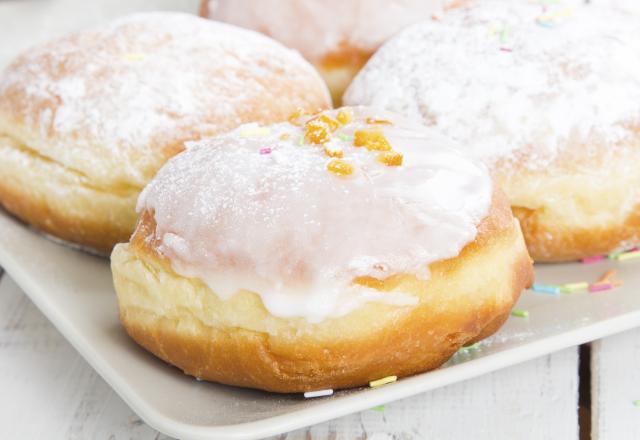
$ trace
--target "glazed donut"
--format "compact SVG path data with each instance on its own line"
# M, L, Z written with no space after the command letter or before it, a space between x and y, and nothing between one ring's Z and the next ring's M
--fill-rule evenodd
M136 225L135 202L140 191L167 159L183 149L183 142L229 130L252 120L267 123L282 121L298 107L314 111L331 106L327 88L313 67L296 53L257 33L185 14L175 13L144 13L126 17L96 29L78 32L29 50L13 62L0 76L0 202L10 212L50 234L74 243L109 253L115 243L126 241Z
M112 269L122 323L132 338L160 358L201 379L278 392L293 392L358 386L389 375L405 376L438 367L462 346L493 334L506 319L521 290L531 282L532 266L522 236L504 195L493 185L488 170L465 159L419 126L404 123L393 115L364 108L344 109L308 116L294 116L292 122L269 126L247 125L225 135L192 143L164 166L138 199L139 223L129 243L116 245L112 255Z
M519 218L531 256L538 261L565 261L608 252L640 240L640 174L636 165L640 159L640 20L597 6L569 8L561 5L545 8L524 2L486 1L449 13L441 21L418 24L396 36L380 49L356 78L345 94L345 103L377 106L417 118L463 147L464 153L486 162L509 198L515 215Z
M355 75L382 43L394 34L409 25L441 14L444 8L452 7L465 0L262 0L258 2L250 0L201 0L200 14L204 16L262 32L298 51L318 69L328 84L336 104Z

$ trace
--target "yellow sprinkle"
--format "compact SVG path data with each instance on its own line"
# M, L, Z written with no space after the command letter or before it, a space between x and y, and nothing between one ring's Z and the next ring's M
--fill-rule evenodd
M371 151L389 151L393 149L381 130L376 129L374 130L359 130L354 133L354 145L357 147L364 147Z
M344 154L342 149L338 147L326 145L324 147L325 154L330 157L342 158Z
M255 128L251 128L245 129L240 132L240 136L244 138L253 137L263 137L268 136L271 132L270 128L266 127L257 127Z
M401 166L403 162L403 156L401 153L394 151L387 151L378 154L377 159L380 162L388 166Z
M352 109L348 107L345 107L338 111L336 118L340 124L345 125L352 121L353 117L353 113Z
M383 378L369 382L370 387L376 387L391 383L396 381L397 380L397 376L388 376Z
M590 283L586 282L578 282L576 283L570 283L564 284L560 286L560 291L563 293L569 293L576 292L576 291L588 289Z
M367 118L366 121L367 124L374 125L393 125L391 121L386 120L382 119L371 118Z
M290 138L290 134L288 133L284 133L280 135L279 139L282 140L288 140Z
M123 56L124 59L130 61L139 61L144 59L146 57L142 54L138 53L125 53Z
M333 159L327 163L327 169L331 172L338 175L345 175L343 176L349 175L353 173L353 166L347 162L343 160L339 159Z

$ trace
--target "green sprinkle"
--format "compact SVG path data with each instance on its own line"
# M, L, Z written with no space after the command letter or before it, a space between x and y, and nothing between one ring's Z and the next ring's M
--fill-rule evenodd
M512 309L511 315L517 317L526 318L529 316L529 312L525 310L519 309L514 309L513 311Z
M304 136L301 136L298 142L299 146L303 146L305 144L305 140Z
M635 400L634 402L633 400L633 405L636 407L640 407L640 400Z
M370 408L372 411L383 412L384 412L385 408L385 406L383 405L380 405Z
M640 251L633 251L629 252L626 252L618 254L615 258L616 260L621 261L629 260L634 259L640 258Z
M343 141L352 141L354 137L341 133L337 136Z

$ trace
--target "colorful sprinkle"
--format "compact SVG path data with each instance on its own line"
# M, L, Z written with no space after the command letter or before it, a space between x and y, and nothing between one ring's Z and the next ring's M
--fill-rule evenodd
M598 292L610 290L614 288L614 284L610 283L593 283L589 288L589 292Z
M517 317L525 318L529 317L529 312L525 310L519 309L514 309L513 311L512 309L511 315Z
M380 412L384 412L385 408L385 406L383 405L380 405L369 408L374 411Z
M353 136L350 136L345 134L339 133L341 134L338 134L339 139L346 142L350 142L354 139Z
M577 291L586 290L590 287L588 282L577 282L575 283L570 283L562 284L560 287L560 292L565 293L572 293Z
M583 258L582 261L583 264L592 264L601 261L605 259L605 256L601 255L593 255L595 256L591 256Z
M611 269L606 272L598 279L597 283L604 283L608 282L617 276L617 272L615 269Z
M333 389L324 389L326 390L322 390L306 392L305 391L304 396L306 398L312 398L319 397L330 396L334 393Z
M560 289L558 286L554 285L544 285L536 283L533 283L531 289L536 292L543 293L557 294L560 293Z
M500 50L500 51L507 52L513 52L513 49L505 47L501 47Z
M268 136L271 132L270 128L266 127L254 127L256 128L251 128L245 129L240 131L240 136L244 138L253 137L263 137Z
M633 405L636 407L640 407L640 400L635 400L634 402L633 400Z
M260 154L263 155L270 154L272 151L272 149L268 147L264 148L261 148L259 151Z
M614 259L620 261L625 261L640 258L640 251L635 250L637 251L624 252L617 255Z
M397 380L397 376L388 376L383 378L369 382L369 386L373 388L394 382Z

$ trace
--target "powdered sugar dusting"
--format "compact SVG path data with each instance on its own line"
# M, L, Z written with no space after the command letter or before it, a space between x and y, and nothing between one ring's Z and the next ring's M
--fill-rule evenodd
M377 106L421 119L458 143L470 154L491 164L499 159L525 155L526 166L533 169L544 167L558 155L567 144L588 145L595 139L612 145L631 135L629 126L640 121L640 21L605 8L577 6L565 3L496 1L486 0L473 6L446 14L440 22L425 22L404 31L380 49L354 81L345 95L345 103Z
M181 148L183 141L228 130L251 120L270 122L282 120L296 107L314 108L326 106L329 101L327 91L316 72L298 54L259 34L185 14L157 12L131 15L96 29L78 32L28 51L7 68L0 78L0 113L8 119L7 127L0 126L0 131L19 138L24 135L15 131L15 122L23 122L34 139L19 139L39 152L73 169L94 176L99 183L116 182L137 186L145 184L165 160ZM79 150L88 150L95 154L79 154ZM287 77L287 88L281 79Z
M433 14L439 14L446 5L455 2L450 0L346 0L262 0L258 2L251 0L215 0L209 2L210 17L216 19L263 32L290 47L297 49L308 59L314 62L322 61L323 57L346 50L357 50L367 52L373 52L386 40L405 27L422 20L430 19Z
M487 170L466 160L448 148L448 143L419 126L407 123L392 115L359 107L354 121L339 128L330 143L344 152L343 160L353 165L353 173L344 177L327 170L329 160L322 146L302 143L303 128L287 123L264 128L254 125L244 126L226 135L190 144L187 150L169 161L140 196L137 209L153 212L157 226L155 237L161 240L158 250L171 260L174 269L180 274L201 278L221 297L228 298L241 288L258 293L269 312L277 316L301 316L313 321L347 313L367 301L378 301L400 305L415 305L416 298L401 292L384 293L352 283L355 277L385 278L396 273L413 273L420 277L428 277L427 265L433 262L457 256L464 246L475 239L479 222L486 216L491 202L492 186ZM380 125L394 149L404 155L403 166L387 166L377 161L376 152L352 145L354 130L372 127L364 121L368 116L381 116L395 122L394 126Z

